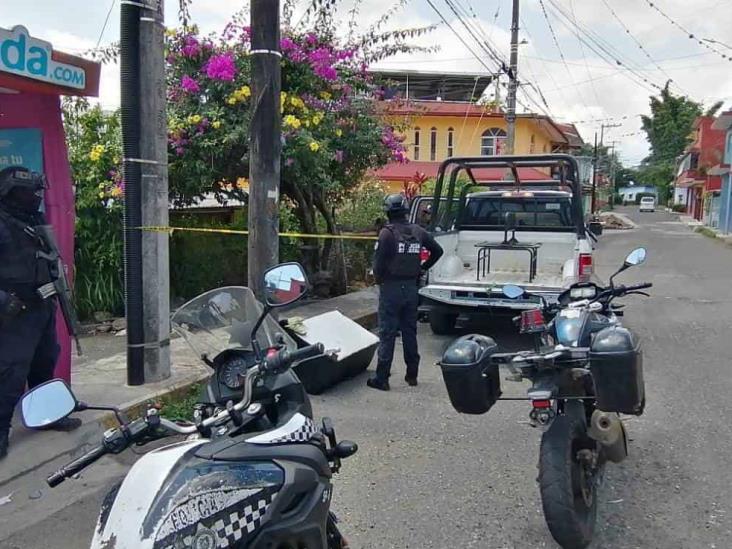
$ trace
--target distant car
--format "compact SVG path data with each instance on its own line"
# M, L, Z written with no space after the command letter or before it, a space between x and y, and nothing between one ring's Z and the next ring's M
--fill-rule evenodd
M639 212L647 211L654 212L656 203L655 198L651 197L642 197L639 204Z

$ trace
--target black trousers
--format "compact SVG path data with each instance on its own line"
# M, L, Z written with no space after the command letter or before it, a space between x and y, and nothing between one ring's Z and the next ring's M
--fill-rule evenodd
M406 375L411 378L417 378L420 358L418 351L417 334L418 289L416 281L386 281L380 285L379 308L378 315L380 338L376 376L379 381L387 381L390 374L397 333L401 332L404 355L407 370Z
M14 408L25 390L26 382L30 389L51 379L60 350L57 340L55 326L55 318L56 306L53 300L32 304L18 316L0 325L0 432L9 430Z

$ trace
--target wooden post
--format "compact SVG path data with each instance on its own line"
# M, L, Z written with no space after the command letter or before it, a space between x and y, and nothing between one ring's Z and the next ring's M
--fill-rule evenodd
M252 114L250 128L250 177L248 219L249 238L248 251L248 277L249 285L259 299L263 299L263 272L279 261L279 217L278 212L280 177L281 137L280 94L281 89L279 0L252 0L251 9Z

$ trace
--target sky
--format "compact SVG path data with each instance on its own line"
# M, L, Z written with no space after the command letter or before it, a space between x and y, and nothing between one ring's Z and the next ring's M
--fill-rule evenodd
M520 35L518 74L522 83L519 101L534 112L549 114L559 122L575 122L585 140L591 142L603 123L615 126L604 128L604 144L613 144L627 166L636 165L648 154L648 145L641 127L640 114L649 114L649 96L659 92L650 83L662 86L672 78L671 89L709 106L719 99L725 101L725 109L732 109L732 61L723 59L721 53L732 55L732 10L726 0L521 0ZM477 41L488 42L501 59L508 59L512 0L411 0L390 19L389 28L402 28L438 24L437 29L417 41L420 46L440 48L432 53L401 54L379 64L380 68L487 73L496 71L496 63ZM0 27L8 28L21 23L32 35L50 41L55 48L74 53L116 42L119 37L119 0L31 0L34 10L28 10L29 0L1 0ZM220 31L232 15L246 4L240 0L192 0L191 17L204 33ZM119 106L119 67L113 64L103 67L100 100L107 109ZM366 29L394 4L395 0L362 0L358 27ZM178 0L165 0L166 26L177 26ZM448 2L461 11L475 38L449 9ZM344 28L353 0L341 0ZM718 41L706 43L717 53L698 44L698 38ZM297 21L303 9L298 9L293 19ZM683 28L676 27L663 14ZM594 40L576 28L586 31Z

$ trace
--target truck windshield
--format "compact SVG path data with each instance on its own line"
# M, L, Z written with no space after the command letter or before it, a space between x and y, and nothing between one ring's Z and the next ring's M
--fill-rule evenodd
M563 231L570 232L574 230L569 197L531 197L509 198L497 196L493 197L468 197L460 224L460 229L503 229L505 225L505 214L514 211L517 231Z

